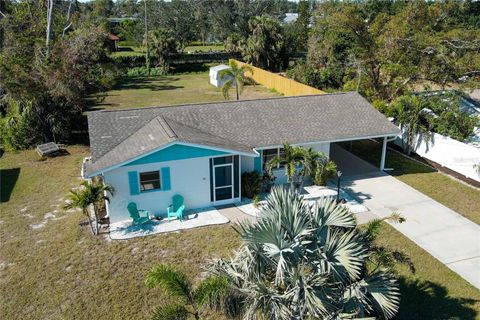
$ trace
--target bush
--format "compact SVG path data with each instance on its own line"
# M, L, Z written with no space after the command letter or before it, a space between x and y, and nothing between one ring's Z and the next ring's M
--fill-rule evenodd
M261 189L262 179L258 172L254 171L250 172L247 172L243 173L241 177L242 189L242 195L248 198L252 199L260 193Z
M130 68L126 70L126 75L129 77L149 76L159 76L166 75L166 73L160 68L150 68L150 73L149 75L147 69L144 65L143 67L138 67Z

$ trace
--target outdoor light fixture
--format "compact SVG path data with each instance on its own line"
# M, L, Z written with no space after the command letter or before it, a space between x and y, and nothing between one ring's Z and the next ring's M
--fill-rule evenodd
M337 203L341 202L340 201L340 181L342 173L341 171L337 171Z

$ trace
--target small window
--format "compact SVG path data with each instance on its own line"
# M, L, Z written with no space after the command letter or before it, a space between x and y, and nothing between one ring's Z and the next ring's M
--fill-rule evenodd
M146 172L140 173L140 190L141 192L153 190L157 190L161 189L160 172L158 171L153 171L149 172Z
M263 167L265 171L269 162L270 161L274 158L278 156L278 148L274 148L276 149L267 149L263 150Z

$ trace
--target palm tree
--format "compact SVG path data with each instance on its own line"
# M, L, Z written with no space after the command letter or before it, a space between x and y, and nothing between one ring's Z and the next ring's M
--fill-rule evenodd
M222 87L222 92L225 99L229 99L229 90L234 86L236 90L236 99L239 100L239 95L243 92L243 88L246 81L247 81L247 77L245 76L245 72L249 72L253 74L253 69L248 65L243 65L242 67L238 67L237 61L231 60L230 59L229 64L230 68L220 71L219 75L221 79L227 78Z
M305 157L303 149L300 147L290 145L287 141L283 145L283 154L275 157L270 160L267 164L267 169L270 175L272 175L272 169L280 165L284 166L286 178L289 183L291 187L293 187L296 174L298 173L297 168L304 164Z
M74 208L80 208L88 219L89 224L93 235L99 234L99 227L98 223L99 219L97 211L98 205L104 201L109 201L109 198L104 194L107 192L113 194L113 187L104 184L100 182L94 182L90 183L87 181L83 181L79 191L72 189L68 197L69 202L64 206L64 209L67 210ZM93 205L95 218L95 228L94 226L87 208L91 205Z
M393 103L393 109L396 114L395 121L400 127L404 139L402 139L404 152L408 155L417 148L422 141L428 144L428 143L432 141L433 136L429 119L430 115L429 106L427 99L413 95L409 95L407 96L402 96L396 99Z
M195 289L185 274L168 265L161 264L154 267L146 276L145 283L149 288L158 287L162 287L163 291L177 301L162 307L158 307L154 312L152 319L157 320L178 320L187 319L190 315L199 320L206 306L217 308L216 301L220 301L219 296L224 296L228 284L226 278L216 277L210 277L201 282Z
M257 66L269 70L275 70L283 63L281 53L284 48L284 39L281 26L278 19L266 15L252 17L248 22L249 34L248 38L241 45L242 56L244 60Z
M311 148L304 150L304 158L303 169L302 173L303 177L310 176L312 180L315 185L326 185L327 180L335 175L337 171L337 167L335 163L328 158L324 153L315 151Z
M370 253L369 242L365 235L356 229L356 220L353 214L344 206L327 199L320 200L313 207L304 202L300 194L290 189L275 187L268 198L260 219L253 223L242 223L235 227L244 242L241 247L230 259L220 259L213 262L208 266L208 274L227 280L229 286L224 286L222 294L215 296L224 303L217 302L232 316L243 317L243 319L316 319L361 318L371 316L391 318L395 315L399 307L400 294L397 282L390 273L382 269L369 271L367 264Z
M150 42L152 55L157 59L157 66L160 66L163 74L167 74L169 69L169 58L177 52L177 47L178 43L171 33L171 32L166 29L156 29L158 30L153 30L148 33L148 39L145 40Z

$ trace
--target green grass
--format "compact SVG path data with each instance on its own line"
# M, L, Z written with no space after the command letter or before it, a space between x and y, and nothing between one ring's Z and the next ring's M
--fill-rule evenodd
M145 48L141 47L129 46L119 46L118 49L119 51L112 52L111 55L112 56L135 56L144 55L145 53Z
M134 107L159 106L218 101L225 101L220 88L213 87L209 82L208 71L198 73L184 73L165 76L149 77L127 77L122 80L111 90L103 94L104 100L98 99L92 103L94 107L109 109L112 108L129 108ZM258 85L254 86L245 86L240 99L252 99L278 96L278 94L269 90L263 86ZM232 88L230 96L232 100L235 98L234 90Z
M480 190L467 185L433 169L429 166L423 164L408 158L397 152L390 150L387 150L386 167L395 169L388 172L393 176L435 200L441 203L474 222L480 225ZM376 166L379 165L381 150L381 144L367 140L357 141L352 143L352 148L350 151L350 143L343 144L344 148Z
M88 154L88 147L73 146L68 148L70 155L39 161L34 151L7 153L0 159L2 202L8 194L8 202L0 203L0 319L145 319L155 307L169 300L158 289L146 289L143 283L146 273L156 263L166 263L174 265L183 270L194 280L201 274L201 266L212 257L226 255L239 244L239 239L229 225L217 226L123 241L107 241L104 236L91 237L87 227L78 226L84 219L80 212L64 212L62 208L67 191L81 182L78 178L81 159ZM49 211L57 217L48 220L43 228L32 229L31 225L47 221L43 218Z
M84 219L80 212L64 212L62 208L67 191L81 182L78 177L81 159L89 153L88 148L80 146L67 147L70 155L39 161L33 150L5 154L0 160L2 200L0 207L0 319L143 319L149 316L154 307L168 302L168 298L158 289L147 289L143 283L146 273L156 263L169 263L186 272L193 281L198 280L204 264L212 257L225 256L240 244L239 238L229 225L215 226L124 241L107 241L104 236L92 237L86 226L78 226ZM392 248L401 249L410 255L418 271L414 276L402 267L399 271L402 294L402 302L398 319L476 319L480 311L480 293L456 274L388 225L384 225L377 241ZM48 220L44 227L33 230L31 226L45 221L44 217L50 211L57 218ZM223 319L218 315L211 315L211 319Z

